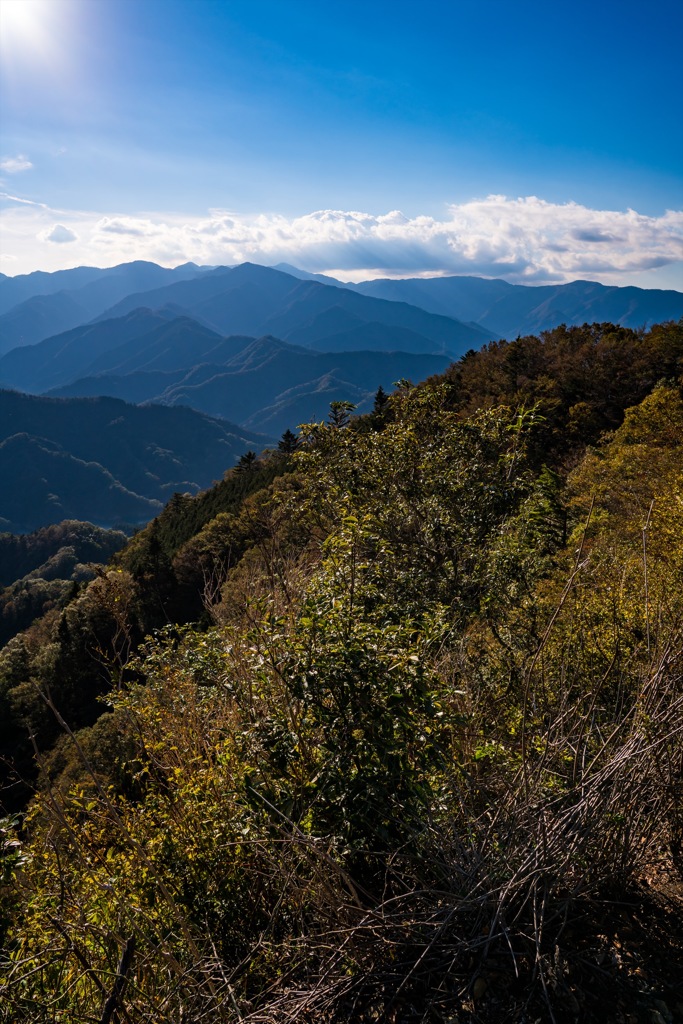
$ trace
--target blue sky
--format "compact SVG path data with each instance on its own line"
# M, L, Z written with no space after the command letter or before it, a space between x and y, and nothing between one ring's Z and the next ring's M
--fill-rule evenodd
M143 258L165 262L276 262L280 259L354 278L390 274L478 273L521 281L594 279L612 283L683 288L683 5L665 0L575 0L571 3L496 0L403 2L279 0L1 0L2 68L0 191L5 194L2 244L4 273Z

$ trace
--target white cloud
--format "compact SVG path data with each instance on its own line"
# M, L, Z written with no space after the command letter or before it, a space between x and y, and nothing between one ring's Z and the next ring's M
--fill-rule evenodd
M52 228L39 234L40 240L59 244L70 243L78 240L78 236L75 232L61 224L55 224Z
M578 276L621 274L663 266L683 258L683 212L669 212L660 217L649 217L630 211L596 211L574 203L552 204L535 197L512 199L502 196L493 196L449 207L444 218L421 216L408 218L397 211L380 215L354 211L324 210L293 218L270 214L251 218L214 210L208 218L190 223L161 223L153 244L200 263L234 263L246 260L268 263L287 261L316 272L337 271L348 276L438 274L475 274L520 282L572 280ZM149 219L140 230L151 240Z
M33 166L32 162L23 154L19 154L15 156L5 156L0 159L0 170L12 174L31 169Z
M632 211L595 210L576 203L551 203L537 197L512 198L494 195L447 207L442 217L422 216L407 217L399 211L376 213L328 209L292 218L273 213L248 216L217 208L198 218L148 212L138 216L67 211L14 206L5 211L6 233L14 243L6 249L19 255L21 270L71 265L56 255L49 267L40 262L44 254L35 252L35 236L52 241L75 241L75 231L53 222L65 215L78 231L78 261L92 265L108 265L142 258L170 266L190 260L200 264L235 264L246 260L267 264L288 262L314 272L326 272L350 281L379 276L428 276L466 274L503 278L514 283L559 282L588 278L610 284L647 283L671 288L683 263L683 211L669 211L657 217ZM70 258L76 254L76 247L69 248Z
M132 217L104 217L95 224L95 232L99 233L143 237L157 236L164 233L165 225L158 225L150 221Z

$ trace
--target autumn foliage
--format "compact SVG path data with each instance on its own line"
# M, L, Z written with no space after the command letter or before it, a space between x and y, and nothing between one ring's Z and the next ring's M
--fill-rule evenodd
M0 911L4 936L1 1021L84 1022L594 1021L628 1006L644 1021L677 1005L675 900L681 894L683 739L683 401L674 370L682 352L681 328L670 324L634 338L615 328L520 341L513 385L509 346L466 357L447 376L414 388L405 383L370 418L304 426L296 451L268 456L199 498L177 498L53 624L52 640L38 653L39 623L3 651L4 700L32 726L40 775L24 815L4 819ZM629 941L621 933L646 937L655 960L614 958ZM614 377L627 345L630 372ZM58 663L64 678L57 688L46 684ZM652 878L665 875L668 888L652 890ZM593 369L601 361L607 368L601 385Z

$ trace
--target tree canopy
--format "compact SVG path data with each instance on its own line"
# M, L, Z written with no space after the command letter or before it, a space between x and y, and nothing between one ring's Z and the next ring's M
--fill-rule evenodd
M676 1006L681 927L675 907L682 890L683 539L681 382L670 374L680 357L681 327L666 325L647 334L599 325L496 346L465 358L443 378L399 388L372 415L305 425L287 453L279 449L195 497L179 495L82 591L8 644L0 655L0 696L8 739L26 722L39 753L34 792L2 826L4 885L0 890L0 923L4 936L2 1020L79 1024L96 1019L290 1022L600 1020L616 1008L653 1020ZM33 745L14 741L15 771L31 772Z

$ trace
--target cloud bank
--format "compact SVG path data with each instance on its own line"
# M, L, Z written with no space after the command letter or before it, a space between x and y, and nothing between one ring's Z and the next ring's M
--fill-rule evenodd
M77 248L79 261L103 266L141 258L172 266L189 260L201 264L232 264L247 261L269 264L289 262L310 271L333 274L350 281L379 276L425 276L463 274L502 278L514 283L564 282L581 278L626 285L632 275L674 266L683 259L683 211L669 211L655 218L632 211L595 210L575 203L555 204L536 197L513 198L493 194L483 199L447 206L443 216L404 216L399 210L380 214L356 211L324 210L293 218L269 213L251 217L217 209L202 217L157 214L105 216L71 211L68 218L78 229L78 246L69 246L71 257ZM54 223L55 212L16 206L7 212L8 234L17 248L7 247L24 266L29 246L33 268L45 265L44 241L75 241L75 231Z

